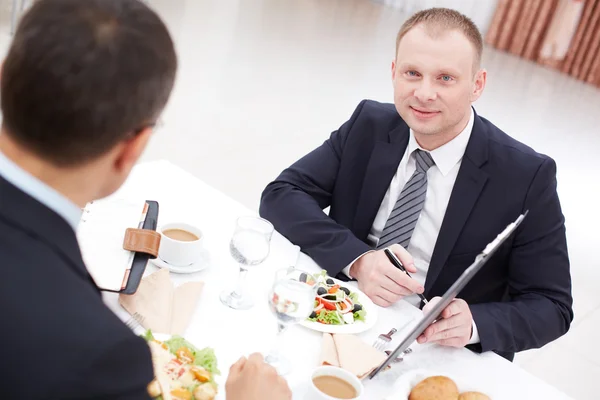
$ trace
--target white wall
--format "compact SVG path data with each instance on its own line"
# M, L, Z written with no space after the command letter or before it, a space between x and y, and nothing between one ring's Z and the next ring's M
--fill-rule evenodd
M485 36L497 5L498 0L372 0L374 1L388 5L401 10L409 15L421 10L433 7L443 7L455 9L471 18Z

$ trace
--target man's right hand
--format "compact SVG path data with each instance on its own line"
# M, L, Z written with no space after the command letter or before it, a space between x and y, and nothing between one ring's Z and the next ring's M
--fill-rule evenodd
M351 267L349 271L351 277L357 280L359 288L376 304L383 307L389 306L400 300L404 297L416 293L423 293L424 289L420 283L410 277L404 272L396 268L388 259L383 250L379 250L367 253L358 259ZM408 272L413 273L417 272L413 259L406 249L397 244L389 247L395 254Z
M265 363L261 354L253 354L247 359L243 357L231 367L226 385L226 400L292 400L292 393L285 379L278 375L277 371L271 366Z

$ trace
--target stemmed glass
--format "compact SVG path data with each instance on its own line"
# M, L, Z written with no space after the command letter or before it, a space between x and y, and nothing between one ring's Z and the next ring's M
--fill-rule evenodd
M259 265L268 257L270 250L270 243L274 228L270 222L258 217L239 217L236 223L236 227L230 242L230 251L231 255L239 264L240 272L236 288L232 291L225 291L221 293L220 298L222 303L234 309L243 310L250 309L253 305L253 299L244 293L245 280L249 267Z
M271 310L277 319L278 329L277 339L274 346L265 359L267 363L275 367L280 375L285 375L290 371L291 365L289 361L280 355L279 351L281 344L283 332L290 326L308 318L312 312L314 308L317 286L316 281L313 276L306 272L295 268L280 269L276 274L275 279L269 294L268 301Z

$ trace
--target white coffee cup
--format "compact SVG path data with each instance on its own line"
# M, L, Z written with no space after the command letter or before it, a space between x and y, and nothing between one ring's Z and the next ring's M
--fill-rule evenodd
M176 222L163 225L158 229L161 235L161 243L159 249L159 258L163 261L171 265L180 267L191 266L200 258L203 247L203 235L201 230L189 224L183 223ZM182 230L194 235L199 239L189 241L177 240L165 235L164 232L170 230Z
M339 400L339 399L328 395L322 392L314 385L313 380L315 377L322 376L333 376L342 379L352 385L355 389L358 395L351 400L359 399L363 395L364 387L359 379L351 373L339 367L327 366L322 366L315 369L311 375L309 392L305 399L308 400Z

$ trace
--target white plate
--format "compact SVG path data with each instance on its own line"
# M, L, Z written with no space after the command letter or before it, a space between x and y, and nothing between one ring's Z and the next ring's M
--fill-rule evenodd
M470 391L478 391L487 395L492 398L491 393L486 392L485 388L477 387L476 382L469 382L454 374L449 375L445 373L433 370L417 369L415 370L408 371L396 380L389 395L384 398L384 400L405 400L409 398L410 393L415 386L423 380L432 376L445 376L453 380L456 384L459 390L459 393Z
M352 324L338 325L329 325L306 320L300 322L300 325L316 331L335 334L356 334L364 332L372 328L375 324L377 320L377 308L373 302L362 292L357 288L352 285L348 285L348 283L333 279L335 283L347 288L352 292L357 292L359 299L359 301L366 312L365 322L357 321Z
M199 259L194 263L188 266L174 266L169 264L158 257L150 260L153 264L160 268L165 268L169 270L174 273L185 274L193 273L201 271L207 268L210 264L210 253L206 250L202 250Z

